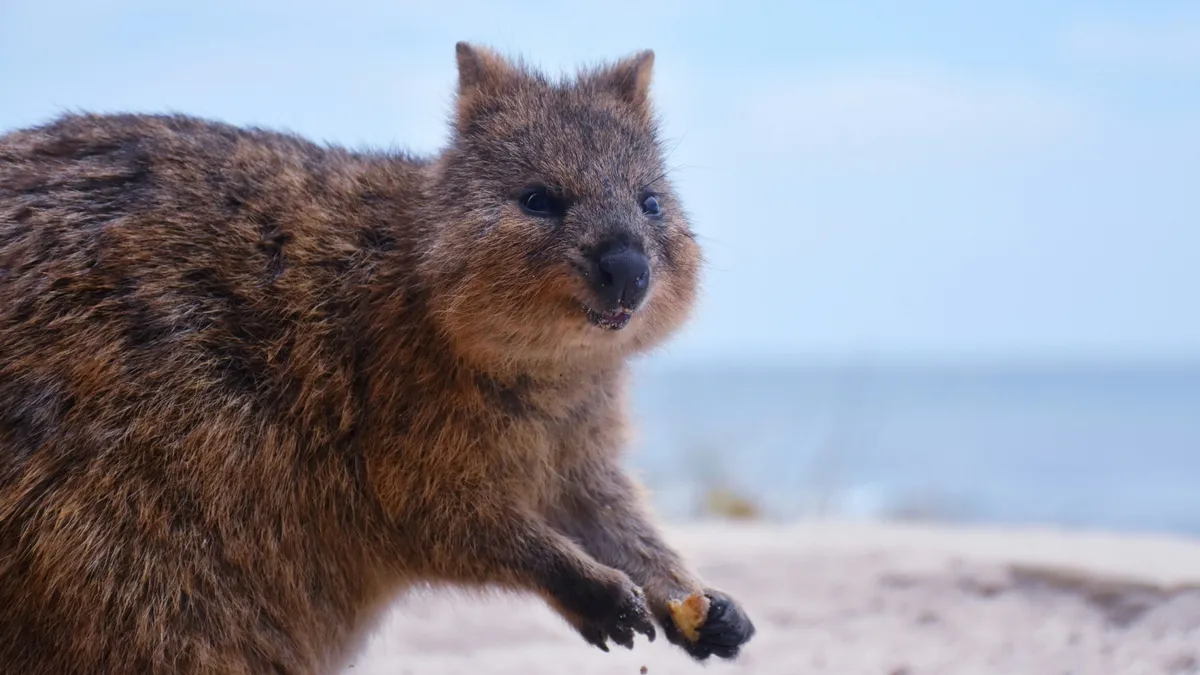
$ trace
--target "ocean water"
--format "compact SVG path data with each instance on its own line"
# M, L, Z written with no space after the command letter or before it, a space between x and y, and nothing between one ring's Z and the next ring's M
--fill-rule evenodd
M699 515L703 493L720 486L752 499L767 518L793 518L824 514L854 518L912 517L1200 534L1200 366L1162 367L864 368L691 366L672 368L646 363L635 372L633 406L638 433L628 461L650 486L657 507L672 519Z

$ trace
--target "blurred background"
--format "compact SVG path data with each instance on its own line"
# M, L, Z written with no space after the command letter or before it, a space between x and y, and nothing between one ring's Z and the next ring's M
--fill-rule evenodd
M631 457L667 516L778 519L822 516L1043 524L1200 534L1200 6L1193 2L1060 1L792 3L624 0L599 3L342 1L0 0L0 130L39 124L66 110L179 112L294 131L323 142L435 152L445 141L455 79L454 41L481 42L556 72L650 48L656 51L654 94L672 151L669 162L709 258L702 303L689 329L666 349L638 363L635 397L640 439Z

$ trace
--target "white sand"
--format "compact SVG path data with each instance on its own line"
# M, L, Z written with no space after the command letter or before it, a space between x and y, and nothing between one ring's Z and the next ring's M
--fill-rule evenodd
M710 524L673 529L669 536L697 565L706 579L740 599L760 630L737 662L698 666L661 638L652 644L640 637L632 652L614 645L609 655L587 645L536 599L508 596L480 598L444 592L425 592L401 601L347 673L403 675L496 674L636 675L644 664L651 675L697 673L927 675L1051 675L1200 674L1200 541L1159 537L1077 533L1042 530L994 530L872 524L824 523L791 526Z

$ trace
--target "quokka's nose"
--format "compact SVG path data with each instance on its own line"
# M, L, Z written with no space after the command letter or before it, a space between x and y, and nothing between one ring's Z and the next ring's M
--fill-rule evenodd
M606 246L601 249L597 260L598 274L595 278L594 287L601 300L609 307L614 307L618 304L627 309L637 309L645 297L649 285L651 273L649 258L643 252L623 243Z

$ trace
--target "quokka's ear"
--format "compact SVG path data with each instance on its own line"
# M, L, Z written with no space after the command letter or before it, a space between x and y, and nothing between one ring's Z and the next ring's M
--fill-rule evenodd
M495 97L518 83L520 71L498 54L490 49L465 42L457 42L456 49L458 76L458 86L455 124L460 132L466 129L482 110L487 109Z
M502 87L516 78L516 70L502 57L490 49L459 41L456 45L456 53L458 72L459 96L469 95L477 91Z
M623 101L642 111L649 111L649 93L655 56L653 50L648 49L636 53L609 66L601 68L593 77L594 82L617 95Z

